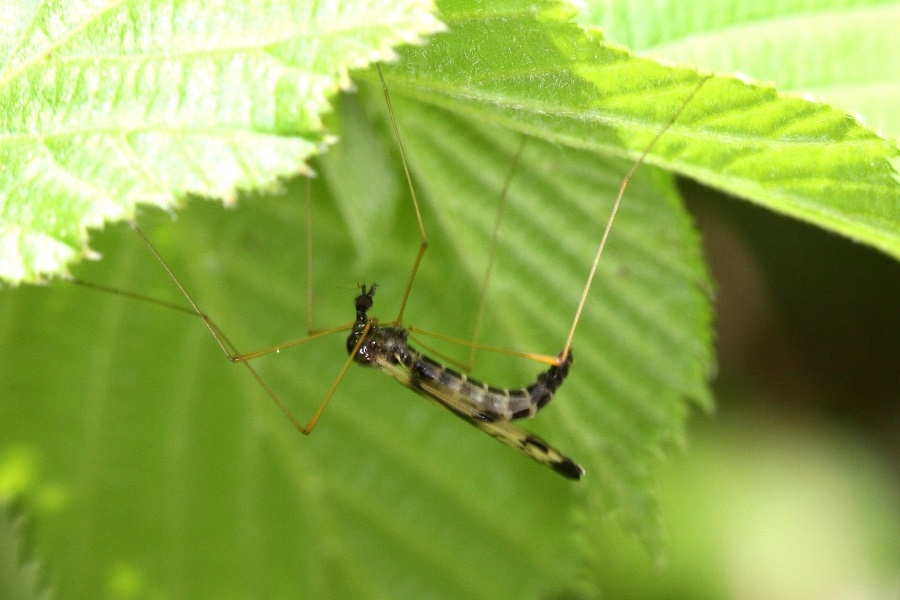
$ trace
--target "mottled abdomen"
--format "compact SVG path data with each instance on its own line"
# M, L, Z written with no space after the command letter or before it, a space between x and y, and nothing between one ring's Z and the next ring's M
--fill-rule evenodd
M545 372L539 374L536 381L524 388L513 390L493 387L482 382L468 377L436 362L428 357L411 349L407 358L410 362L405 365L410 371L410 386L420 387L419 381L428 381L464 398L466 402L480 408L477 417L487 421L510 420L532 417L542 408L548 404L567 376L572 362L571 351L561 365L551 367Z
M531 417L548 404L567 376L573 361L571 351L561 365L552 366L538 376L535 382L521 389L508 389L494 387L460 373L437 362L408 345L408 330L395 326L380 326L375 319L359 322L347 340L348 351L353 352L356 347L354 361L361 365L382 369L401 383L430 396L437 391L445 398L449 396L474 409L471 417L486 421L513 420ZM367 325L368 331L362 340L362 332Z

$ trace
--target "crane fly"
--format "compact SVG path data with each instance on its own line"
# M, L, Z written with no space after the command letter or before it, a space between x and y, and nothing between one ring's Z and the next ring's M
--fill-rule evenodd
M570 479L580 479L584 472L581 467L538 437L515 426L513 420L532 416L550 401L567 376L572 362L571 352L538 376L536 381L524 388L515 390L490 386L451 369L410 347L407 341L410 330L399 325L383 326L367 314L372 307L376 285L362 287L362 292L355 300L357 317L346 344L351 359L358 364L380 369L403 385L423 396L435 401L474 426Z
M311 312L312 302L311 194L307 193L307 269L308 295L307 304L308 336L249 353L240 352L219 327L202 309L143 232L133 223L134 229L190 304L190 308L74 279L77 284L163 305L200 317L222 351L230 361L242 364L298 430L306 436L312 432L351 363L380 370L416 393L435 402L489 435L569 479L579 480L585 472L580 465L539 437L520 428L514 421L532 417L550 402L568 375L573 362L572 341L616 214L630 180L657 142L673 124L703 84L703 79L648 145L623 179L591 266L563 350L556 356L516 352L432 333L403 325L403 316L412 287L428 245L426 231L387 86L381 68L377 66L387 110L418 223L420 244L401 302L397 319L383 324L370 315L377 286L362 285L354 301L356 316L353 323L313 332ZM348 356L334 381L308 422L300 422L250 363L252 359L349 329L346 348ZM413 332L455 343L530 359L549 366L532 382L519 389L493 387L448 367L410 346L409 337ZM501 213L514 163L502 192L477 319L482 319L484 292L490 274Z

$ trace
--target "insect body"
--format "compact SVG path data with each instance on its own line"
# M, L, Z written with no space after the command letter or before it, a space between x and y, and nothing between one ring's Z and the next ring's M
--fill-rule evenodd
M572 361L571 351L557 365L553 365L545 372L540 374L535 382L525 388L514 390L497 388L467 377L434 361L408 345L409 329L395 325L381 326L376 319L367 316L367 312L372 306L376 286L372 285L368 290L362 285L362 292L355 300L357 317L346 343L348 353L356 364L380 369L405 386L443 406L458 416L504 443L520 451L568 478L578 480L584 473L582 467L553 448L540 438L513 425L512 420L531 417L549 402L568 374Z

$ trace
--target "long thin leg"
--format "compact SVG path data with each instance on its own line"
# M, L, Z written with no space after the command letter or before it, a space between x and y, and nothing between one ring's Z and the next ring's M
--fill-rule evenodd
M542 354L517 351L505 348L498 347L453 337L429 331L414 327L407 328L411 335L422 335L461 346L472 347L482 350L531 360L551 365L559 366L562 362L563 355L554 356Z
M307 336L256 351L243 353L239 351L214 321L202 311L197 303L143 232L132 222L132 227L176 285L191 306L192 310L166 302L131 293L112 290L123 295L149 301L200 317L225 356L232 362L243 364L260 385L300 432L307 435L311 432L350 365L370 326L366 327L359 343L344 364L338 375L306 426L300 423L248 361L255 358L308 342L333 333L349 330L354 322L316 332L313 327L313 313L312 212L310 182L307 181ZM380 66L376 65L380 77L394 135L396 139L419 227L421 242L402 300L397 322L401 322L407 301L420 264L428 246L428 242L418 201L412 181L389 94ZM106 289L101 286L75 281L83 285L97 289Z
M499 240L500 230L507 201L509 188L522 156L528 139L526 135L521 140L513 161L507 173L501 192L494 223L488 257L488 261L482 283L473 331L471 349L466 371L471 370L474 365L478 348L477 344L480 336L486 304L488 289L493 269L496 250Z
M311 434L321 415L347 371L364 340L371 326L370 322L365 328L359 340L348 357L331 386L310 419L305 426L298 421L293 414L281 401L272 389L252 367L249 362L243 361L241 362L264 389L300 433L307 435Z
M401 324L413 283L424 255L428 247L428 241L421 213L420 207L411 178L404 148L397 126L389 91L382 72L380 64L376 64L390 118L391 124L398 148L407 181L419 228L421 241L413 267L403 295L396 323Z
M313 334L255 351L244 353L239 352L234 345L224 334L211 318L202 311L194 299L146 236L133 222L132 227L176 285L192 307L193 311L182 308L177 309L183 312L191 312L201 318L207 328L213 336L225 356L232 362L242 362L266 355L279 352L285 349L299 345L327 335L348 330L352 327L353 322L313 333ZM136 294L122 293L128 296L151 300ZM170 304L153 300L158 304L170 305Z
M524 138L505 182L495 223L491 244L491 252L485 276L476 322L475 335L472 341L463 340L415 328L410 328L411 333L424 335L447 342L472 348L469 366L473 363L476 350L484 350L523 358L553 365L559 365L569 354L573 338L589 293L596 272L616 215L630 180L652 150L655 145L676 121L690 102L709 78L705 77L685 100L665 125L655 136L623 178L581 295L563 351L557 356L520 352L477 343L477 338L483 313L487 287L493 264L493 254L497 244L502 213L505 207L508 186L525 144Z
M509 185L516 170L527 141L527 137L523 137L503 185L499 207L495 222L489 254L489 259L482 285L482 291L474 329L473 342L465 341L413 328L409 331L416 332L449 342L469 346L472 350L468 363L470 369L474 361L475 353L478 349L482 349L530 359L557 365L561 364L561 358L538 354L517 352L477 343L483 317L486 294L493 266L493 261ZM388 88L380 66L376 64L391 123L407 181L419 228L421 241L413 267L403 295L398 315L395 324L401 327L403 317L412 286L425 253L428 247L428 241L421 213L420 207L410 173L404 147L399 132Z
M359 349L365 341L368 334L372 326L372 321L367 323L360 336L331 386L311 418L305 428L298 426L299 424L288 414L292 421L303 434L309 435L315 426L329 401L335 392L353 361Z
M656 144L676 121L690 102L710 77L706 76L700 82L666 124L655 136L626 174L622 181L611 212L582 292L565 345L560 357L565 358L570 351L573 338L576 330L604 249L616 215L627 187L631 179Z
M333 333L350 330L352 323L316 332L304 337L252 352L241 353L213 320L201 310L194 299L146 236L133 222L132 227L191 305L191 309L137 294L116 290L78 280L72 280L77 284L96 289L108 290L121 295L151 302L200 317L222 351L231 362L242 364L287 417L297 430L306 435L310 434L352 361L352 353L345 363L334 382L309 421L305 426L299 422L274 391L249 362L252 359L311 341Z
M307 241L306 248L307 304L307 334L311 336L314 332L313 327L313 257L312 253L313 243L312 214L312 201L311 178L307 176L306 183L306 235Z
M477 349L487 349L497 351L496 348L478 344L477 340L479 336L485 308L485 300L492 271L495 253L509 186L527 142L527 137L523 137L506 177L502 190L492 235L488 263L482 285L479 304L471 343L438 335L433 335L422 330L415 331L451 342L470 346L472 350L467 365L470 369L474 362ZM389 114L391 125L397 144L415 212L420 233L421 241L413 267L403 295L398 315L395 323L402 327L402 320L413 283L428 245L428 241L421 213L420 207L410 173L404 147L401 139L388 89L380 65L376 65ZM535 359L546 363L544 355L508 351L504 353ZM552 365L560 363L554 356Z

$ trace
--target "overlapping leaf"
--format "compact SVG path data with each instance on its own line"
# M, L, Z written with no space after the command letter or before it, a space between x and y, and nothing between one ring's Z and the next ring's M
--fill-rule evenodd
M229 201L239 189L273 188L279 177L296 174L322 146L321 115L330 110L328 98L347 82L347 69L390 57L392 46L438 30L440 25L428 12L431 2L349 2L345 3L231 2L224 6L202 3L82 1L63 3L19 1L5 7L0 43L0 279L30 281L64 270L67 263L84 255L88 227L99 227L106 221L133 218L138 202L172 208L190 193Z

